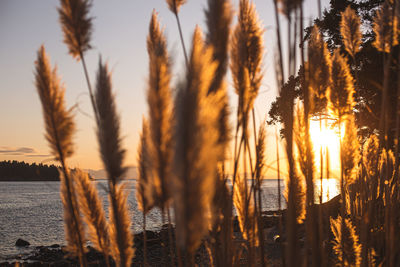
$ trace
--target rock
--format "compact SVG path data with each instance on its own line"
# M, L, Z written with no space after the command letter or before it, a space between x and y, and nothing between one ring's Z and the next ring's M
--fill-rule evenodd
M22 239L18 239L15 244L15 246L22 247L30 246L30 243L29 242Z

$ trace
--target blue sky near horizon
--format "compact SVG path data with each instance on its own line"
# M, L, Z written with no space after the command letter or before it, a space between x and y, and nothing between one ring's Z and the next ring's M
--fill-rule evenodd
M47 143L44 138L44 128L41 108L34 84L34 63L38 49L43 43L51 59L52 66L57 65L59 75L66 88L66 101L68 107L75 106L75 118L77 129L74 139L75 143L75 153L70 162L71 166L89 169L101 169L102 165L97 150L94 122L81 63L76 61L70 56L64 43L61 28L58 21L57 7L60 2L52 0L31 1L13 0L1 0L0 5L0 136L0 160L20 160L52 163ZM113 74L113 89L116 95L117 108L121 118L121 127L123 138L123 145L127 152L125 165L136 165L136 152L142 116L147 114L146 92L146 81L148 73L148 63L146 47L146 39L150 17L153 9L158 12L167 37L169 50L173 60L173 85L183 76L184 65L178 32L175 19L164 0L131 0L111 1L100 0L94 1L90 14L94 18L93 23L92 48L86 55L90 78L93 84L100 54L107 62ZM265 29L264 38L265 47L264 64L265 75L256 104L256 113L259 121L264 119L277 93L274 69L274 53L276 45L274 16L272 0L254 0L258 13ZM199 25L204 29L204 12L207 0L189 0L180 10L180 14L186 46L190 51L190 39L195 26ZM305 22L311 21L317 13L317 0L307 1L305 3ZM267 150L267 159L272 162L275 158L274 128L270 132L272 138L267 143L273 147ZM232 111L236 106L236 97L229 82L230 99ZM233 0L234 7L237 11L238 0ZM328 6L328 0L322 1L323 7Z

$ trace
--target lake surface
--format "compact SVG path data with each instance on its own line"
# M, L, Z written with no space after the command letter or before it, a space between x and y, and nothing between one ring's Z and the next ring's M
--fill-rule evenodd
M59 194L60 182L0 182L0 259L12 255L25 253L31 250L34 246L58 244L62 245L65 244L64 238L63 219L63 209ZM278 210L278 197L277 180L264 180L262 188L263 210ZM133 223L133 231L138 232L142 230L142 213L138 211L135 196L135 181L129 181L127 189L129 193L128 199ZM325 201L337 195L338 191L338 184L336 180L332 179L324 179L323 186L329 190L324 189L324 199ZM160 228L161 224L161 217L158 209L153 209L147 216L147 229L156 230ZM106 211L108 206L106 189L106 181L97 181L96 183L103 201ZM22 249L15 247L15 243L18 238L26 240L31 244L30 248ZM282 208L285 208L285 200L281 194ZM285 190L281 180L281 193ZM316 183L316 196L318 193L319 185Z

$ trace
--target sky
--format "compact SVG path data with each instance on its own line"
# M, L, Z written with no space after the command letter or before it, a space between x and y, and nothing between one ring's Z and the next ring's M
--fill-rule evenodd
M52 66L57 66L59 75L66 88L65 99L68 107L74 107L76 130L74 137L75 151L74 155L69 161L69 166L87 169L103 169L99 156L92 110L81 63L74 60L68 53L58 20L57 6L60 2L52 0L29 1L19 0L0 0L0 160L23 160L27 162L53 163L44 134L44 126L41 105L34 84L34 63L38 49L43 44L51 59ZM123 139L123 146L127 152L125 160L125 166L136 166L137 148L142 117L147 114L146 91L146 82L148 74L148 63L146 45L148 26L153 8L157 11L168 41L168 48L173 59L173 85L184 75L184 63L175 17L168 9L165 0L123 0L117 1L95 0L90 13L93 18L92 48L85 56L91 81L93 85L100 55L107 62L112 73L113 90L116 96L117 109L121 119L121 131ZM254 0L255 4L264 28L264 42L265 48L263 68L264 77L255 106L257 120L260 122L265 119L271 103L277 95L275 78L274 53L276 47L274 10L272 0ZM207 0L189 0L181 8L180 15L186 47L190 50L190 41L196 24L205 29L204 11ZM268 130L267 161L272 163L275 159L275 128ZM305 0L305 22L311 21L317 14L317 0ZM237 100L231 83L228 79L231 110L235 109ZM238 0L233 0L234 10L237 10ZM328 6L328 0L323 0L322 7ZM282 18L283 28L286 27Z

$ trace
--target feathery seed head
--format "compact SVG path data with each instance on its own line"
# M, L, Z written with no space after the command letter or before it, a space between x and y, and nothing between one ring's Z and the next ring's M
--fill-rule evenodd
M372 45L379 51L389 53L391 46L395 46L398 44L397 31L397 27L398 22L397 20L397 16L393 16L393 5L390 0L386 0L379 10L377 10L374 20L373 30L375 34L375 40Z
M152 162L150 171L153 176L153 184L155 191L155 204L160 206L163 210L168 204L170 197L168 190L168 185L170 181L173 149L172 134L172 125L173 121L172 112L172 101L170 85L171 74L170 73L170 62L168 54L166 41L157 18L157 14L153 11L152 19L151 19L147 41L147 47L149 58L149 75L147 97L149 108L149 145L147 151Z
M341 19L340 28L340 32L342 36L344 45L347 52L354 58L356 53L358 52L360 48L362 35L360 29L360 25L361 23L360 18L355 12L349 5L344 12L341 13L342 18Z
M304 177L307 177L308 170L308 161L312 166L314 169L314 155L311 148L311 158L307 160L307 141L306 128L304 116L304 109L301 105L297 105L296 109L294 125L294 138L297 148L298 154L297 161L299 165L299 168ZM310 145L312 146L312 142Z
M355 228L349 218L345 218L344 225L342 223L342 217L339 215L337 219L330 218L330 224L331 230L334 236L333 245L333 250L336 257L336 262L339 266L343 261L345 266L360 266L361 260L361 244L359 243L359 239L355 230ZM341 241L342 236L345 240ZM342 242L343 244L344 247L342 247ZM343 225L344 227L342 230Z
M338 49L333 53L332 64L332 84L328 93L329 99L329 106L331 111L335 117L345 116L350 113L351 113L354 106L354 101L353 97L354 91L354 84L353 79L350 73L349 67L347 63L345 58L341 55Z
M287 17L289 17L294 10L300 7L303 2L303 0L273 0L280 3L280 11Z
M75 59L79 61L81 57L81 55L91 48L90 44L92 31L92 18L88 18L89 9L91 8L92 2L91 0L60 0L61 5L58 9L59 14L59 18L62 28L64 35L64 43L68 46L69 52Z
M80 209L83 215L83 219L86 223L89 235L89 239L92 243L94 248L104 253L105 257L109 255L109 245L108 224L106 220L105 214L102 203L102 199L98 196L98 192L94 182L91 181L87 173L78 169L74 171L73 175L76 186L78 197L78 201Z
M77 197L74 188L75 188L74 184L70 179L66 178L66 174L64 172L60 172L60 197L63 204L64 216L64 224L65 238L67 242L67 251L73 255L80 255L80 245L84 249L86 248L79 243L80 240L83 245L85 243L84 236L84 230L79 213L79 209L77 201ZM71 178L69 171L67 171L67 177Z
M178 14L179 12L180 6L186 3L186 0L166 0L169 8L174 14Z
M308 57L307 72L309 77L308 82L310 90L310 102L312 106L311 113L318 112L323 112L326 108L327 101L326 96L326 91L330 89L331 66L331 57L326 44L319 30L318 26L314 25L312 31L310 38L308 49Z
M256 219L255 212L255 208L253 200L250 196L250 192L246 192L246 185L245 187L246 179L243 177L239 176L234 186L233 199L234 203L238 216L239 225L244 239L248 240L251 245L258 246L259 241L258 236L258 225Z
M243 119L247 119L248 113L252 108L254 101L258 94L259 87L260 87L263 75L261 70L264 45L263 44L263 30L254 4L247 0L241 0L238 21L233 34L231 42L231 68L235 90L239 98L239 109Z
M379 141L378 137L374 134L372 134L365 143L363 147L363 162L369 177L373 177L377 175L377 171L379 156Z
M216 66L212 59L212 49L206 48L202 39L200 29L196 28L193 38L193 44L186 79L186 84L179 89L176 99L175 108L177 124L175 134L176 145L174 161L174 182L174 191L172 195L174 199L178 239L180 247L186 249L192 254L200 243L201 239L208 230L210 218L211 203L213 199L218 157L220 150L218 143L218 112L220 103L216 94L207 94Z
M35 85L41 101L46 131L45 135L51 149L51 152L56 159L64 159L71 156L73 153L73 148L72 135L75 129L75 125L73 121L73 117L70 111L65 109L64 92L65 90L60 83L56 68L52 69L47 55L44 46L41 46L37 54L37 59L35 63Z
M213 46L213 59L217 62L218 66L211 85L209 91L215 91L222 89L223 83L224 78L227 70L228 62L228 44L230 33L230 27L233 15L232 6L230 0L208 0L208 9L205 11L207 28L208 30L206 38L206 44Z
M111 75L108 71L107 65L103 64L100 57L97 75L95 96L99 119L97 127L97 133L101 157L109 178L114 185L121 179L125 171L125 170L122 166L125 151L121 146L120 130L119 117L116 111L116 106L114 96L112 92Z
M154 204L155 185L151 183L154 181L151 173L152 169L151 163L152 164L149 152L150 148L148 123L147 123L146 119L143 119L142 126L142 132L140 138L140 142L138 150L138 158L139 178L137 182L136 189L136 198L138 203L139 209L143 211L145 214L153 208Z
M357 127L355 124L353 115L349 115L346 119L345 124L345 132L342 143L342 147L341 151L343 162L342 169L343 167L345 186L349 185L354 183L356 179L357 169L358 164L360 159L360 154L359 149L360 145L358 141L357 134Z
M115 195L114 195L116 202L116 210L114 210L113 205L110 205L109 214L110 221L109 224L109 228L111 247L111 254L116 263L117 267L118 266L126 267L131 266L131 261L134 254L133 243L133 236L131 230L131 222L127 200L129 194L126 192L126 185L127 184L123 183L114 187L113 188ZM123 257L125 260L125 264L126 265L122 266L123 262L120 261ZM113 202L111 194L109 198L109 203Z

